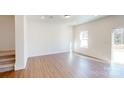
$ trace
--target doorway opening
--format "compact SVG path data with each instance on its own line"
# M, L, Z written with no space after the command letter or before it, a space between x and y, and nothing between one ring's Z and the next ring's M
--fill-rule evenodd
M115 28L114 30L113 28L112 35L112 48L111 52L112 50L111 55L112 55L111 58L112 59L111 62L114 63L124 64L124 28Z

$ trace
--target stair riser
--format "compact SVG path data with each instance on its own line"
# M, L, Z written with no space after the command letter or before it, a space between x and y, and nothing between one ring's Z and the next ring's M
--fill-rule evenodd
M14 63L10 64L6 64L0 65L0 68L4 68L13 67L14 65Z
M0 59L0 62L12 61L16 61L15 60L14 56L13 58L6 58Z
M0 50L0 54L2 51L2 53L9 52L15 52L15 50Z
M15 60L12 61L0 62L0 67L2 65L11 64L15 63Z
M8 55L4 56L0 56L0 59L9 58L15 58L15 55Z
M0 74L2 72L13 71L14 71L14 65L13 67L1 68L0 69Z

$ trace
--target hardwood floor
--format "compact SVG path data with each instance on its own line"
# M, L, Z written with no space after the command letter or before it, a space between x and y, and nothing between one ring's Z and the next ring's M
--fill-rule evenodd
M99 62L79 56L76 54L63 53L59 54L55 54L53 55L41 56L37 57L29 58L26 69L24 70L16 71L12 71L8 72L0 73L0 77L11 78L45 78L111 78L120 78L124 77L124 65L112 64L103 63Z

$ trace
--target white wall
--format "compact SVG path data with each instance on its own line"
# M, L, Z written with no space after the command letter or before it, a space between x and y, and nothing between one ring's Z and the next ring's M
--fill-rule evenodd
M27 59L27 39L26 28L25 21L26 23L25 16L21 16L17 15L19 16L15 16L15 28L16 42L16 59L15 70L24 69L26 65Z
M62 52L66 52L69 51L71 38L72 30L72 28L71 27L60 24L53 24L47 23L43 23L39 21L35 21L29 20L27 22L27 26L28 34L27 32L28 38L28 55L31 56L35 56L44 55L56 53Z
M111 37L112 29L115 28L124 27L124 16L110 16L94 21L84 24L76 26L75 25L73 33L74 35L74 48L73 50L80 53L88 55L99 58L105 60L110 61L111 59ZM80 44L79 35L80 31L84 31L86 30L90 32L88 32L89 34L89 48L87 49L82 49L80 48Z
M0 15L0 50L14 50L15 48L15 23L14 16L10 15Z
M28 41L27 35L28 37L27 30L27 20L25 15L24 18L24 57L25 67L28 59L28 42L27 39Z

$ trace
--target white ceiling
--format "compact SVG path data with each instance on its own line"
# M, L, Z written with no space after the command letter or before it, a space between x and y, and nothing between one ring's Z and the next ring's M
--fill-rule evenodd
M31 21L37 21L45 23L59 24L72 25L77 25L92 21L98 19L105 17L106 16L100 15L96 15L98 16L92 15L71 15L71 17L67 19L63 17L65 16L63 15L45 15L45 18L43 19L41 19L41 15L29 15L31 16L27 16L27 19Z

